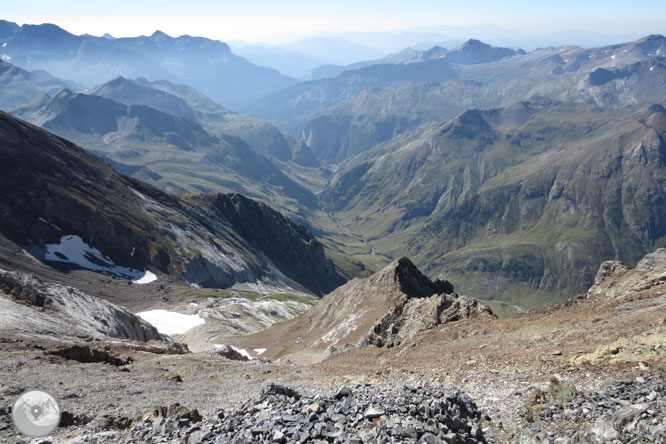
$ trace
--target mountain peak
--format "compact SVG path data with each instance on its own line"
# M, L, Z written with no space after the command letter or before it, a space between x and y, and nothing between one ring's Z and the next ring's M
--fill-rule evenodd
M164 40L170 38L167 34L159 30L156 30L150 37L151 40L156 41Z
M452 286L443 285L442 281L433 282L418 269L408 257L401 257L391 263L370 278L373 281L371 285L380 287L384 290L388 290L397 291L406 295L408 299L415 298L422 298L431 296L440 293L450 293L454 290Z
M0 38L5 38L12 35L17 32L20 28L16 23L11 22L4 20L0 20Z
M650 41L657 41L666 42L666 38L664 35L658 34L651 34L636 41L639 43Z
M492 134L493 130L492 127L484 117L481 111L474 109L466 111L444 127L442 133L448 133L452 136L459 138L473 139Z
M665 108L660 104L654 104L649 107L649 111L653 113L657 113L666 114L666 108Z
M62 99L74 96L78 93L68 88L64 88L53 98L56 99Z
M482 48L491 47L491 45L485 43L477 39L469 39L459 47L462 48Z
M446 60L452 63L469 65L493 62L511 56L516 55L516 51L510 48L494 47L488 44L475 39L470 39L458 47L450 51L446 56Z
M121 75L118 75L111 80L104 84L104 85L111 86L117 86L127 84L132 84L134 83L130 80L126 78Z

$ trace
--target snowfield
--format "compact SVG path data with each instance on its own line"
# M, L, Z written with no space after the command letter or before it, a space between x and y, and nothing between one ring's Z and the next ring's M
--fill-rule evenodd
M136 280L131 281L136 284L147 284L153 282L157 280L157 276L153 273L149 271L146 271L144 275L140 278Z
M162 309L156 309L137 313L135 314L157 328L158 332L168 335L182 334L197 326L204 324L206 321L197 315L187 315Z
M111 259L105 256L98 250L88 245L78 235L67 235L61 237L59 244L47 244L44 259L50 261L77 264L79 267L132 280L133 283L140 284L146 284L157 280L157 276L149 271L142 271L130 268L115 265ZM45 224L49 222L44 220Z

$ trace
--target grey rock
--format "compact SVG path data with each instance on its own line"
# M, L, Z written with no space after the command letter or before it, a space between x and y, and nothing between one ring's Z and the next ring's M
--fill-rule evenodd
M647 411L649 405L645 404L637 404L627 407L621 408L611 416L611 419L613 426L617 432L621 434L628 425L632 422L639 416Z
M282 432L278 431L277 431L273 434L272 438L272 442L277 443L282 443L286 441L286 437L285 436Z
M342 387L335 393L334 398L338 400L340 400L351 395L352 391L350 387L344 386L346 387Z
M666 270L666 248L658 248L654 252L647 254L637 265L635 270L645 272L654 271L662 271Z
M605 279L619 271L625 271L629 269L626 265L619 261L609 260L610 261L605 261L600 265L594 280L595 285L601 284Z
M225 344L218 344L216 347L215 352L219 355L231 360L242 361L247 361L250 359L233 348L229 345Z
M87 294L77 289L56 284L45 283L30 274L0 270L0 335L6 337L15 337L27 339L81 342L91 339L102 340L126 339L144 342L157 341L174 344L170 338L157 332L154 327L124 308Z
M366 410L364 414L365 418L372 419L380 417L384 415L385 415L385 411L381 409L372 407L371 407Z

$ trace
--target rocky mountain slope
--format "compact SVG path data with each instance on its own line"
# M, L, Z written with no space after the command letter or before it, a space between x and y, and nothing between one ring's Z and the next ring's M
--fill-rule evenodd
M218 135L230 135L239 137L246 141L255 152L265 155L271 155L282 160L287 160L291 158L291 154L288 144L279 130L269 123L256 117L234 113L209 99L191 87L173 84L164 80L151 82L143 78L134 81L119 77L109 82L92 89L90 94L104 97L128 105L144 105L172 115L183 117L196 121L210 131Z
M649 250L664 244L663 207L665 112L661 104L616 111L537 98L502 109L486 111L468 111L451 121L425 124L344 163L319 198L344 226L367 239L378 251L394 256L409 254L431 274L442 272L468 294L511 299L516 303L531 306L584 291L592 282L600 262L612 257L633 264Z
M414 82L433 81L444 82L458 77L451 63L441 59L434 59L410 64L378 64L344 72L337 77L303 82L263 97L258 101L245 109L248 113L255 114L276 124L280 129L287 130L295 127L293 120L347 101L363 90L375 86L386 86L399 82Z
M433 282L421 273L408 258L403 257L393 262L369 277L350 281L326 296L310 310L293 321L275 326L256 335L241 340L241 345L258 344L270 350L266 357L276 357L276 353L300 362L316 362L341 349L372 346L381 347L395 347L420 333L446 323L466 319L492 315L492 311L478 300L454 293L453 286L447 281L437 280Z
M154 327L125 309L71 287L45 283L29 274L0 270L0 318L1 322L0 337L17 339L68 342L127 340L143 342L157 341L173 344L170 338L157 332Z
M0 60L0 110L8 111L16 107L26 103L36 96L42 93L53 94L69 86L66 82L55 78L43 71L30 72L17 67L3 60Z
M352 97L302 112L295 107L307 102L305 98L296 101L295 97L273 96L294 110L283 109L279 116L267 116L292 136L303 138L320 158L329 162L338 162L428 121L450 119L470 108L487 109L508 106L536 95L566 101L597 104L601 106L618 107L650 102L666 95L666 66L664 59L666 40L663 36L653 35L629 43L599 48L584 49L575 47L549 48L518 54L485 63L471 64L455 62L444 57L432 60L448 60L452 65L454 74L446 82L433 78L436 82L413 82L389 85L366 85L367 89ZM501 49L468 42L464 58L482 57L488 51ZM418 67L421 59L407 56L403 60ZM328 92L326 97L336 97L334 93ZM304 87L305 83L292 88ZM316 97L313 90L309 95Z
M207 287L228 287L241 281L285 288L289 287L320 293L330 291L342 282L330 261L325 258L323 248L308 231L261 204L232 195L180 198L166 194L148 185L117 174L107 163L67 141L3 113L0 118L3 158L0 192L2 234L43 261L68 264L123 277L136 279L148 270ZM253 219L255 225L242 227L244 235L234 230L237 211ZM284 257L273 249L278 241L288 243L290 248ZM253 233L256 227L262 233Z
M44 95L27 105L14 110L13 114L62 136L122 164L147 167L162 178L151 182L169 191L194 192L233 191L270 200L274 196L290 200L292 205L311 207L316 204L312 193L283 174L270 160L253 152L245 142L232 136L214 136L193 120L166 113L145 105L128 105L98 96L64 90L53 97ZM159 91L154 92L164 100L187 111L187 106L178 98ZM150 90L143 95L159 101Z
M103 348L88 343L84 348L94 355L103 351L110 364L78 361L63 345L37 341L17 341L7 337L0 341L0 372L7 376L0 387L0 441L16 442L20 437L10 420L11 405L24 390L37 386L50 391L61 403L63 422L49 439L58 444L78 440L117 442L146 439L197 442L226 442L233 436L251 442L276 442L344 439L352 443L383 439L404 442L497 442L507 443L542 442L637 442L660 443L666 436L666 388L664 384L666 349L664 326L666 288L664 251L658 250L644 258L634 270L615 262L601 266L597 282L587 295L544 310L536 310L511 318L476 317L438 325L391 347L356 347L329 355L325 361L310 366L293 362L233 361L213 352L178 355L159 354L117 343ZM401 274L397 280L382 278L386 292L400 288L409 292L420 288L429 294L428 283L414 274ZM57 380L45 379L44 374L58 374Z
M256 66L241 57L234 55L226 44L219 41L185 35L175 38L157 30L152 36L114 39L87 35L76 36L52 24L17 26L10 22L2 21L2 27L6 30L0 57L9 57L11 62L24 69L41 69L63 78L73 80L89 87L103 83L116 76L120 75L131 78L144 77L155 80L162 79L191 85L226 106L235 109L250 103L263 95L294 84L297 80L282 75L276 70Z

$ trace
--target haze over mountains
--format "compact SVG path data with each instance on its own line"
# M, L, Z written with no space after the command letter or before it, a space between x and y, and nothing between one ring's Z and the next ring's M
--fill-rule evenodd
M0 20L0 385L0 442L22 441L14 415L24 414L16 400L29 387L45 388L61 402L62 417L49 442L313 442L506 443L661 442L666 441L666 37L655 34L599 47L491 45L478 37L449 41L440 32L407 34L363 33L304 40L291 45L232 49L221 40L161 33L137 37L74 35L52 24L22 25ZM502 31L479 26L479 35Z
M405 253L430 274L454 274L464 292L536 307L570 295L588 286L599 263L610 256L632 263L652 248L663 245L661 214L653 208L661 199L660 108L666 96L666 39L659 35L599 48L560 47L526 51L492 46L473 38L450 49L439 46L423 49L406 48L390 55L345 66L327 65L311 70L311 80L301 82L255 65L233 54L223 42L188 36L173 38L159 32L147 37L113 39L73 35L53 25L16 25L3 21L2 32L6 87L2 102L13 114L103 155L115 169L172 192L236 192L264 201L312 229L348 277L382 266ZM608 195L600 209L590 205L593 186L567 200L566 210L576 214L565 225L557 214L563 202L552 194L556 183L576 184L609 159L626 158L634 142L646 147L646 165L622 167L622 174L599 173L594 182L603 182L602 190L622 189L622 200ZM579 157L576 164L543 160L575 151ZM290 49L304 54L323 41L304 41ZM632 208L626 199L634 195L642 195L645 203ZM569 261L562 261L559 251L567 245ZM537 237L536 232L551 232L549 239ZM590 222L610 217L601 227ZM633 177L648 177L652 180L632 182Z
M296 83L295 79L282 75L278 71L257 66L233 54L225 43L200 37L182 36L175 38L158 31L149 36L113 39L88 35L76 36L52 24L18 26L12 22L1 21L0 26L2 59L22 68L31 70L40 69L55 75L78 82L88 87L99 84L119 75L131 78L144 77L154 80L164 80L192 85L216 100L232 108L239 108L268 93Z

